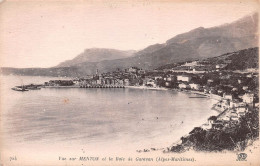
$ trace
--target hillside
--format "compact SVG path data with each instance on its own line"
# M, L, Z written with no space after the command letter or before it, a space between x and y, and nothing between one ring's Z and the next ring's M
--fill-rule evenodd
M252 48L246 49L231 53L229 53L216 57L207 59L213 64L222 64L226 62L229 62L227 66L224 68L227 70L242 70L254 68L258 68L259 66L259 49L257 46L256 48Z
M51 74L52 76L56 75L60 75L61 72L68 76L84 75L96 73L95 72L97 68L101 72L107 72L112 71L118 68L124 69L133 66L145 69L154 69L164 65L197 59L203 59L218 56L230 52L256 47L258 46L258 37L257 33L258 23L258 15L256 14L242 18L237 21L219 26L210 28L199 27L186 33L180 34L170 39L165 43L152 45L135 53L131 56L126 56L119 53L111 54L101 53L90 59L90 55L85 52L72 60L64 62L55 67L47 69L35 69L40 75L44 74L45 75ZM31 69L16 70L12 69L15 74L31 75ZM118 58L122 55L127 58ZM70 68L63 68L68 66ZM37 72L34 72L37 76Z
M253 69L251 68L257 69L259 65L259 48L257 47L253 48L250 48L234 52L228 53L215 57L203 59L200 61L208 62L207 67L209 69L215 69L215 66L218 64L227 64L225 68L223 69L232 71L236 70L240 70ZM167 69L171 69L181 65L182 63L171 63L173 64L169 64L161 66L156 69L160 70Z

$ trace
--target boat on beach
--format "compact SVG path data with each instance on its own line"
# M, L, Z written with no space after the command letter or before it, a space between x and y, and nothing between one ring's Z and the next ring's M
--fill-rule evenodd
M161 87L154 87L140 86L123 86L126 88L140 89L149 90L169 90L167 88Z
M206 96L191 96L188 98L209 98Z

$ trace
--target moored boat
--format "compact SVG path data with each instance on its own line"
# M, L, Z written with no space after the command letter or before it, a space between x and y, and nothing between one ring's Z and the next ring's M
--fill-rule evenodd
M10 89L13 89L11 90L20 91L29 91L29 90L23 87L15 87Z

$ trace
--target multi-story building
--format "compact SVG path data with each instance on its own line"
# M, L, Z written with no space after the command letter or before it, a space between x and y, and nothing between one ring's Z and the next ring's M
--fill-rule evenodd
M186 75L178 75L177 78L178 81L189 82L191 81L191 77Z

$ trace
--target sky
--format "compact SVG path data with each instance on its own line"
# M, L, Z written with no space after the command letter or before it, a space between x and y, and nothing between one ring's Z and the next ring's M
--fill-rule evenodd
M34 67L50 67L58 65L60 62L74 58L88 48L110 48L122 50L139 50L156 43L162 43L178 34L186 32L198 27L211 27L234 21L244 16L249 15L258 10L258 1L205 1L197 2L187 1L183 2L179 1L173 1L127 0L109 0L98 1L90 0L86 1L80 0L52 0L40 1L8 0L0 3L0 67L15 67L19 68Z

